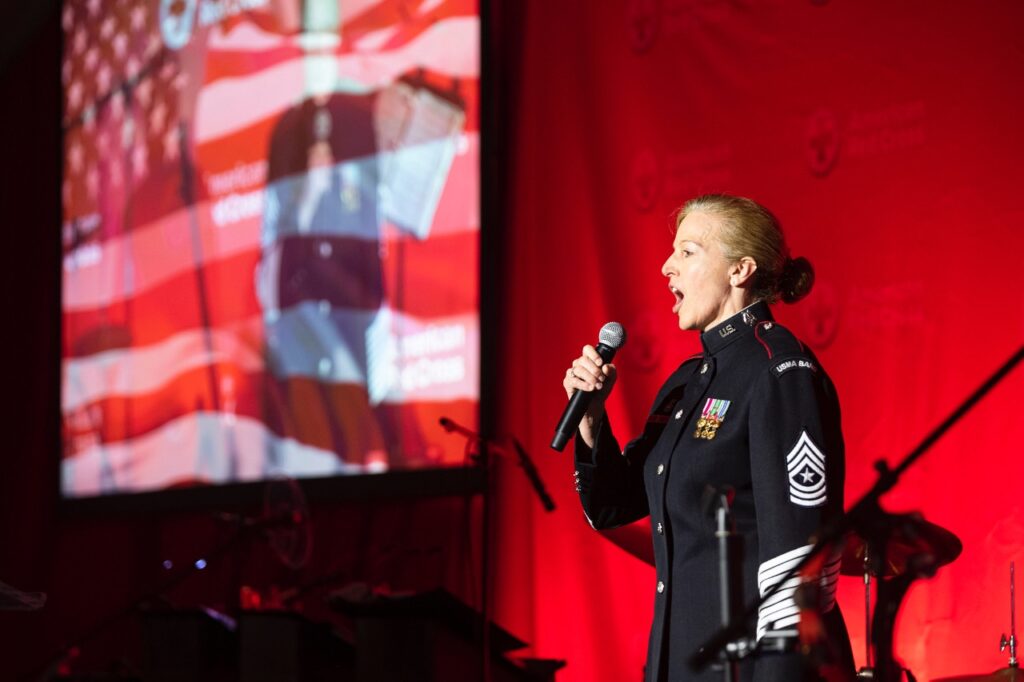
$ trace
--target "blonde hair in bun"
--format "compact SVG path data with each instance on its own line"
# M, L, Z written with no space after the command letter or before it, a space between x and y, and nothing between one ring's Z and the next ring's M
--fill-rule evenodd
M708 194L689 199L676 215L676 230L689 213L702 212L716 215L722 219L717 238L727 259L736 261L744 257L751 257L757 265L750 292L755 299L772 303L781 300L786 303L793 303L807 296L814 284L814 269L806 257L790 258L779 222L771 212L751 199L724 194Z
M813 266L805 257L799 257L795 259L787 258L784 262L779 279L779 295L782 301L787 304L794 303L805 297L813 287L815 276Z

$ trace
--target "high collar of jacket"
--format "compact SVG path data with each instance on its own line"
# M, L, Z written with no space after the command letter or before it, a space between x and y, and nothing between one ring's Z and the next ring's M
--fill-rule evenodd
M774 320L768 305L762 301L757 301L701 334L701 342L706 355L715 355L739 339L748 337L753 334L757 323Z

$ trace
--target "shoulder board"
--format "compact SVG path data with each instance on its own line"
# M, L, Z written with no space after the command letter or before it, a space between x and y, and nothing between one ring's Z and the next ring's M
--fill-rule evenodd
M757 323L754 328L755 337L765 352L769 360L776 359L783 355L798 354L802 355L807 352L802 343L786 328L774 321L763 321Z

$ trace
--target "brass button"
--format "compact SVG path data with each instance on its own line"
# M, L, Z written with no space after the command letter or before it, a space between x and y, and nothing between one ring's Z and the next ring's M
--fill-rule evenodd
M663 474L665 468L664 464L658 464L657 468L656 469L656 474L659 476Z
M658 593L660 594L664 592L665 588L665 584L664 582L659 580L656 588Z
M663 535L664 533L664 528L662 523L658 522L656 526L656 531L659 535Z

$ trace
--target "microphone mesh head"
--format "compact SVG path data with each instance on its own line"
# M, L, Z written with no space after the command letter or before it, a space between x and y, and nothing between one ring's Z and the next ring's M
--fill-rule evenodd
M607 346L616 350L623 346L626 340L626 333L622 325L616 322L609 322L602 327L599 333L599 343Z

